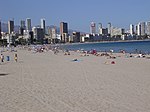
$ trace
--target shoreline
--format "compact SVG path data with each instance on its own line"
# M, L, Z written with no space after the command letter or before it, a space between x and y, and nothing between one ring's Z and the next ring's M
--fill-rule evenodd
M118 53L123 50L127 52L128 53L137 53L150 54L150 48L149 50L150 44L149 45L150 41L150 40L134 40L130 41L117 41L105 42L107 41L103 42L95 42L79 43L73 43L59 44L55 45L58 46L64 49L73 50L80 50L82 49L86 51L90 51L90 50L94 49L98 51L104 52L107 51L105 52L110 52L110 50L112 50L116 53Z
M104 41L94 42L90 42L76 43L65 43L61 44L63 43L57 44L53 44L56 45L75 45L86 44L90 44L103 43L118 43L131 42L139 42L150 41L150 39L147 39L143 40L129 40L115 41Z

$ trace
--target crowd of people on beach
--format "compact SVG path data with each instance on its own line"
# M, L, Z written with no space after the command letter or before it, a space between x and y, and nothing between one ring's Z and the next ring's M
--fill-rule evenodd
M64 53L64 55L71 55L71 52L73 52L73 50L65 49L61 46L59 45L32 45L28 46L17 46L17 49L21 49L25 50L32 51L32 53L44 53L50 51L51 51L56 55L61 52L62 53ZM79 52L80 54L80 56L88 56L92 55L97 56L101 56L99 57L104 56L108 58L106 59L114 59L118 58L113 54L115 54L113 49L110 49L109 53L108 51L100 52L94 49L88 50L89 51L82 49L78 49L80 50L74 50L74 52ZM6 46L5 50L6 49L5 51L4 50L4 46L1 51L1 55L0 58L2 64L6 58L7 61L10 61L10 57L8 56L4 56L3 52L5 52L6 51L15 52L14 55L14 61L17 62L18 60L17 50L15 50L15 47L11 47L7 48ZM135 54L131 53L126 53L126 51L124 50L120 50L119 53L124 54L125 57L129 58L133 57L138 58L144 58L149 54L143 54L142 52L138 52L137 48Z
M113 49L110 49L110 51L106 51L100 52L94 49L88 50L88 51L83 49L75 50L64 49L62 46L58 45L33 45L31 46L27 46L28 50L28 51L32 51L34 53L41 53L50 51L54 51L53 52L56 56L58 53L63 52L65 56L66 55L71 55L71 52L70 51L78 52L82 55L80 56L88 56L92 55L97 56L104 56L111 59L116 59L116 56L112 55L115 54ZM123 56L130 58L128 57L132 58L130 57L142 58L147 57L145 56L150 54L145 54L140 51L139 52L136 48L135 50L135 53L128 53L124 50L120 49L121 50L117 52L125 55Z

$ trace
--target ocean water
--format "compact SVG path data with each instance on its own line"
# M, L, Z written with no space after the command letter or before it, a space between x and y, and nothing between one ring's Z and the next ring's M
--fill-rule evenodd
M105 51L109 52L110 50L114 50L114 52L118 52L117 53L121 51L119 50L124 50L129 53L138 53L142 52L143 53L150 54L150 40L146 41L138 41L122 42L112 42L96 43L90 43L76 44L62 45L61 47L65 48L63 49L75 50L79 50L83 49L88 51L94 49L98 51Z

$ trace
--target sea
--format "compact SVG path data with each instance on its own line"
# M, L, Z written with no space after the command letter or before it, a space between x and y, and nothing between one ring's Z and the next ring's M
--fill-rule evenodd
M131 41L115 42L107 42L91 43L86 43L72 44L68 44L62 45L60 46L64 49L73 50L87 50L85 51L96 50L102 52L110 52L108 51L112 50L116 53L118 53L123 50L127 52L128 53L137 53L150 54L150 40L143 40L141 41Z

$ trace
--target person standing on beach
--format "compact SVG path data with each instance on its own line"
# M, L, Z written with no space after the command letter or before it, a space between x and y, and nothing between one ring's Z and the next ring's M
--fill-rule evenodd
M0 59L1 57L1 62L4 62L4 55L2 53L1 55Z
M16 53L15 52L14 59L17 63L18 57Z

